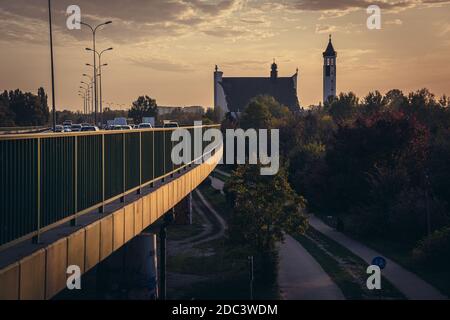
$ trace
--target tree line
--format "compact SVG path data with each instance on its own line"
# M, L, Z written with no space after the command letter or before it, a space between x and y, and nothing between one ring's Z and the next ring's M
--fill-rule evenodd
M412 256L419 263L441 269L450 267L450 168L450 99L446 97L436 98L427 88L406 94L399 90L392 90L383 95L375 90L360 100L353 92L339 94L322 105L310 107L294 114L271 97L261 96L253 99L238 119L228 116L222 123L222 128L280 129L280 148L282 169L275 177L260 176L254 166L237 166L225 187L226 194L233 211L230 226L231 240L253 248L255 253L266 253L275 257L275 243L283 238L283 231L303 232L307 227L306 213L313 213L326 218L332 216L338 229L361 239L379 239L393 243L403 243L409 250L406 254Z
M9 91L9 92L5 90L0 96L0 127L27 126L41 126L47 124L49 120L49 110L47 102L47 95L42 87L37 90L37 94L26 92L25 93L18 89Z

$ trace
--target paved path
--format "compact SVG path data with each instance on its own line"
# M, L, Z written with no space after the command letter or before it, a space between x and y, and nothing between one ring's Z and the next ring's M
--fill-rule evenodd
M302 247L300 243L287 234L284 243L280 245L280 249L279 253L280 257L278 276L278 283L281 293L282 298L286 300L340 300L345 299L341 291L322 268L306 250Z
M210 181L211 179L211 184L212 188L219 191L224 195L224 191L223 191L225 183L221 180L215 177L209 176Z
M207 239L201 241L203 242L210 241L214 240L223 236L228 227L227 223L222 217L205 198L201 192L197 189L195 191L197 196L198 196L203 205L207 208L209 212L216 220L218 222L219 230L218 232Z
M386 259L387 263L386 268L382 271L382 275L384 276L399 290L409 299L417 300L422 299L448 299L436 289L413 273L407 270L396 263L389 259ZM310 216L309 221L310 225L315 229L345 247L364 260L369 264L375 256L382 256L382 254L352 239L328 226L321 220L314 216Z
M216 168L215 171L222 175L227 177L231 177L231 176L230 174L226 172Z

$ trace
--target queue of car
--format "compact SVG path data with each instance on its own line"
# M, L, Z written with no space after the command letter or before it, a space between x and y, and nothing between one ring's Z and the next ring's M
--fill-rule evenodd
M74 124L70 121L64 121L62 125L57 125L54 131L59 133L66 132L91 132L100 131L99 127L88 123ZM114 125L106 126L103 130L124 130L145 129L149 129L153 128L152 124L148 123L142 123L138 125ZM169 128L177 128L179 127L177 122L169 121L165 121L162 126L158 126L156 127Z

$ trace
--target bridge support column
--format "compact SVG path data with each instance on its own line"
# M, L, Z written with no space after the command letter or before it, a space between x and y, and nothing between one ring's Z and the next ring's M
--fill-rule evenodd
M114 298L120 298L138 300L152 300L157 299L158 295L157 262L156 235L148 232L142 232L105 261L98 266L97 275L97 284L99 293L106 295L106 299L110 295Z
M174 209L175 219L175 224L180 225L191 225L192 223L192 193L189 193L181 202L176 205Z
M166 242L167 233L166 229L168 225L174 221L174 216L173 212L168 212L165 216L162 224L160 228L159 237L160 243L159 245L160 249L160 253L159 257L160 259L160 267L159 288L159 300L166 300L166 261L167 257Z

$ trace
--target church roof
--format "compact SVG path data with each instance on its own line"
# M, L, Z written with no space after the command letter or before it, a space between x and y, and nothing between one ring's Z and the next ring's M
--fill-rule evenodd
M229 112L242 112L247 105L249 104L250 100L259 95L269 95L273 97L281 104L288 107L292 111L299 111L299 103L296 90L296 79L297 75L290 77L277 77L277 79L261 77L224 77L220 83L224 90L228 106Z
M331 36L330 36L328 45L325 51L323 54L324 57L328 57L335 56L337 53L334 49L331 39Z

